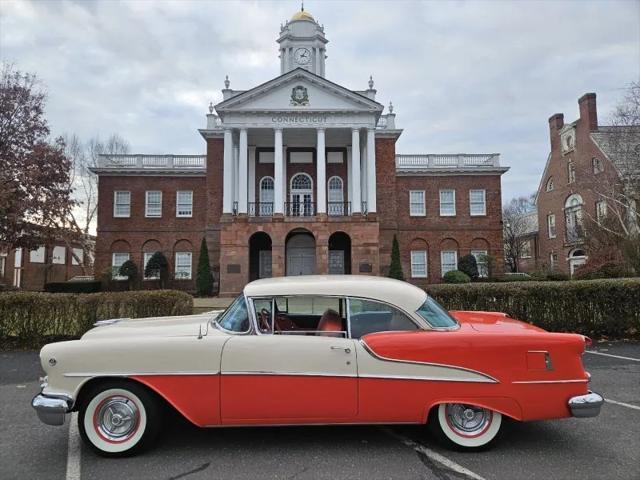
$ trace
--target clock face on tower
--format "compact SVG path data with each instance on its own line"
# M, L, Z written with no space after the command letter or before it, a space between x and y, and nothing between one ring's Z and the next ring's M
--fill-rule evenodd
M294 58L297 64L302 65L308 65L311 59L311 53L309 49L305 48L299 48L295 50L294 54Z

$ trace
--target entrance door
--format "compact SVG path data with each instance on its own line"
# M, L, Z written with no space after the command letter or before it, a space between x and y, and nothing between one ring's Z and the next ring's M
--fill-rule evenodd
M358 404L357 369L354 340L321 336L311 336L280 334L266 335L233 335L225 344L222 355L221 374L221 404L222 424L253 424L330 423L339 420L347 421L356 417Z
M291 181L290 196L290 205L288 214L291 216L310 216L314 215L313 200L313 189L312 180L310 176L304 173L299 173L294 175Z
M329 274L345 274L344 255L344 250L329 250Z
M271 250L259 250L259 278L272 278L272 254Z
M295 233L287 240L286 247L286 275L310 275L315 273L316 256L315 253L315 238L309 233Z

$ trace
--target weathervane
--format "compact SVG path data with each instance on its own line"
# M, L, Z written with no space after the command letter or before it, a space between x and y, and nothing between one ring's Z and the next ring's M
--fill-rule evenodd
M368 82L369 88L371 90L372 90L374 86L374 82L372 78L372 75L370 75L370 78Z
M213 104L211 101L208 108L211 115L212 113L213 115L214 108Z
M226 75L224 83L226 89L229 89L230 83L228 75Z

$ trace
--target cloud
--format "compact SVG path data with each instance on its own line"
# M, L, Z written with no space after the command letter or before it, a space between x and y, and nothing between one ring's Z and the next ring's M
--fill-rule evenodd
M503 199L536 189L549 150L547 117L561 111L569 121L577 117L577 98L590 90L598 93L600 119L605 119L629 82L640 78L640 4L636 1L453 1L449 2L395 1L315 1L307 1L305 6L325 28L328 40L327 78L352 89L365 89L369 75L373 75L381 104L395 103L397 125L405 130L396 147L400 153L463 152L499 152L511 171L503 177ZM295 1L39 1L4 1L0 10L0 59L14 62L19 69L37 73L49 89L47 115L54 133L74 132L84 138L116 132L128 139L134 151L154 153L203 153L206 146L196 130L204 126L208 103L220 101L224 77L228 74L235 89L247 89L279 74L276 39L280 23L289 18L299 6Z

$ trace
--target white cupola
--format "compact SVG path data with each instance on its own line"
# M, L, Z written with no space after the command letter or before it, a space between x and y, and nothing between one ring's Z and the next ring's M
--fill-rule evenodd
M280 46L281 75L297 68L303 68L319 76L325 76L326 45L328 41L324 35L324 27L318 24L311 14L305 11L303 5L300 11L294 14L290 21L281 26L280 35L277 41Z

